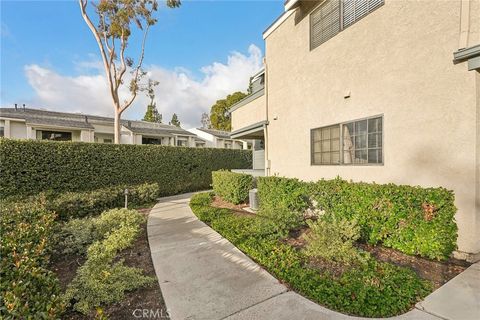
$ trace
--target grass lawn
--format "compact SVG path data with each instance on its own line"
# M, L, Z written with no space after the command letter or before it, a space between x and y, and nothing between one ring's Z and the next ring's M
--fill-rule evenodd
M320 259L312 259L305 250L295 246L285 240L291 231L280 214L278 219L273 219L260 215L241 214L235 209L212 207L213 194L203 193L194 196L191 200L190 206L199 219L208 224L257 262L278 279L297 292L314 301L331 309L353 315L371 317L386 317L401 314L408 311L420 300L433 290L433 282L420 278L413 270L378 260L373 256L362 250L355 248L362 257L362 263L347 264L335 263Z

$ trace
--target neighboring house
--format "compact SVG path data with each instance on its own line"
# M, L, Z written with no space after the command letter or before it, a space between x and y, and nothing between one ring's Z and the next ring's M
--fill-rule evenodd
M266 50L265 67L252 81L258 85L252 93L232 107L232 139L263 139L265 146L265 174L300 178L305 180L330 179L339 176L347 180L429 186L441 186L454 190L458 209L456 219L459 229L457 257L473 259L480 259L480 0L416 1L380 0L358 1L349 0L303 1L290 0L285 2L285 12L263 34Z
M72 113L58 112L26 108L0 108L0 136L16 139L26 139L93 142L104 143L114 143L114 122L113 118ZM192 133L175 126L141 121L122 120L120 143L125 144L152 144L178 146L197 147L197 142L201 140Z
M248 142L240 140L232 139L230 132L212 129L200 128L193 128L187 130L201 138L206 142L205 147L219 148L240 149L248 149Z

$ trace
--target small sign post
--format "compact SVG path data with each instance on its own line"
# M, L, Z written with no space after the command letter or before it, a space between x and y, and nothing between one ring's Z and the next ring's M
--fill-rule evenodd
M129 190L127 189L124 190L125 200L125 209L128 209L128 198Z

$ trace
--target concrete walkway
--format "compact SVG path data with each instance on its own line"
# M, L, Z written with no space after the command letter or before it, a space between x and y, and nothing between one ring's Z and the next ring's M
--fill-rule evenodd
M179 196L164 198L153 208L149 216L147 230L153 262L164 299L171 318L175 320L194 319L214 320L219 319L260 319L264 320L317 319L362 319L345 315L325 308L288 289L215 231L197 219L187 204L192 194L185 194ZM413 310L394 319L436 320L441 319L461 320L480 319L480 266L478 263L429 296Z

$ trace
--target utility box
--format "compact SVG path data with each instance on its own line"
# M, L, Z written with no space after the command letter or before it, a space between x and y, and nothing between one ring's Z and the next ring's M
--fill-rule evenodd
M251 189L249 192L249 205L251 210L257 211L259 208L259 206L258 191L255 187L255 189Z

